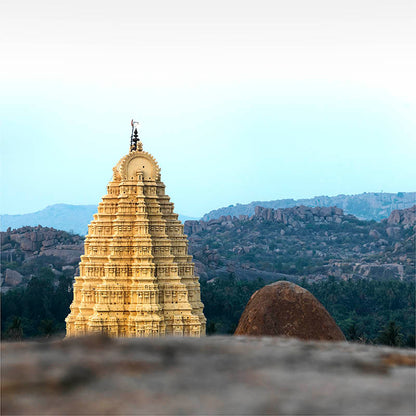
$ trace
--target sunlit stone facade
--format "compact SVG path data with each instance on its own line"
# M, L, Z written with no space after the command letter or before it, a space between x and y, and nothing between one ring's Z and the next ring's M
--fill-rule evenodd
M168 335L183 336L205 336L205 319L200 298L200 287L188 249L187 239L183 232L183 225L173 211L174 207L165 193L165 186L161 180L160 169L155 159L148 153L144 151L135 131L136 140L132 140L131 150L113 169L113 177L108 186L108 193L102 199L91 223L85 241L85 252L79 266L79 276L75 277L74 297L70 313L66 319L67 336L75 336L90 333L104 333L116 337L140 337Z

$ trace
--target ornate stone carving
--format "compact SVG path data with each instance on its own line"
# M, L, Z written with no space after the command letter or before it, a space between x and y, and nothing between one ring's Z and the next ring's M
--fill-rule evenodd
M197 336L205 335L205 319L201 302L198 278L194 275L192 257L188 255L188 243L181 223L173 212L173 204L164 192L165 186L161 181L160 168L151 154L142 151L142 142L137 142L135 148L120 160L113 169L113 177L90 225L85 241L85 254L80 258L80 276L75 277L74 296L70 313L66 319L67 336L75 336L90 333L104 333L116 337L158 336L164 335Z

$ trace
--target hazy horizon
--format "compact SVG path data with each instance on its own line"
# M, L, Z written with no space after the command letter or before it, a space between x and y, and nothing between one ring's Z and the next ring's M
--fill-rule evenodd
M0 213L0 216L14 216L35 214L39 212L42 212L49 208L57 206L92 207L97 207L99 203L95 204L80 204L62 203L58 202L53 204L48 205L38 210L29 212L25 212L20 214L16 214ZM367 194L377 194L381 193L386 194L393 194L393 195L401 193L416 193L416 191L409 191L387 192L366 192L359 194L352 194L348 195L344 194L330 195L316 195L312 197L308 198L283 198L277 200L293 200L295 201L312 199L316 198L325 197L334 198L344 196L349 196ZM180 217L191 219L199 219L210 212L217 210L222 208L235 207L239 205L246 205L255 202L270 202L274 200L266 201L252 200L244 203L238 202L225 206L220 206L213 209L209 211L205 212L200 216L189 216L175 210L175 213L179 214ZM416 199L415 202L416 205Z
M165 2L121 1L114 5L96 1L63 3L41 0L35 3L5 0L0 7L0 51L4 60L0 69L1 213L10 215L34 212L53 204L98 205L117 161L128 152L131 117L141 123L140 135L145 149L159 161L165 186L178 213L198 218L210 210L233 204L265 200L310 198L320 195L357 194L365 192L415 192L416 115L416 56L415 2L409 1L353 0L347 3L295 1L219 2L200 4L189 1Z

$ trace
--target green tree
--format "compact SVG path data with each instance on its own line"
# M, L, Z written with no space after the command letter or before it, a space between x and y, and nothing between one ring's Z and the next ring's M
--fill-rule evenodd
M55 325L53 320L49 319L45 319L47 320L42 320L39 327L39 330L42 335L48 338L50 336L56 331Z
M356 323L354 322L352 322L348 327L346 333L346 337L348 340L355 341L360 339L361 335L361 334Z
M409 334L406 340L405 345L405 346L411 348L416 348L416 344L415 335L413 334L410 335Z
M386 327L385 326L384 330L380 331L380 334L378 338L378 342L381 344L392 346L400 346L402 341L402 335L399 328L394 321L390 321Z
M23 336L22 318L18 317L14 317L12 322L10 326L8 328L6 334L7 332L7 338L11 340L18 341L22 340Z
M54 287L53 283L54 275L52 271L48 268L43 268L38 275L33 277L29 282L24 297L24 314L29 318L40 322L43 318L52 318L51 307L54 294Z

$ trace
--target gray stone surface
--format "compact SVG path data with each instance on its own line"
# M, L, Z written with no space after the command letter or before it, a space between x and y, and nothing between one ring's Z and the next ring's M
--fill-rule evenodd
M16 414L33 415L262 415L413 415L415 410L415 351L346 343L303 342L295 339L271 337L224 337L198 339L180 338L110 340L102 336L41 343L2 343L2 415Z
M12 286L10 287L18 286L23 280L23 276L18 272L14 270L8 269L6 269L5 272L4 284L7 286Z

